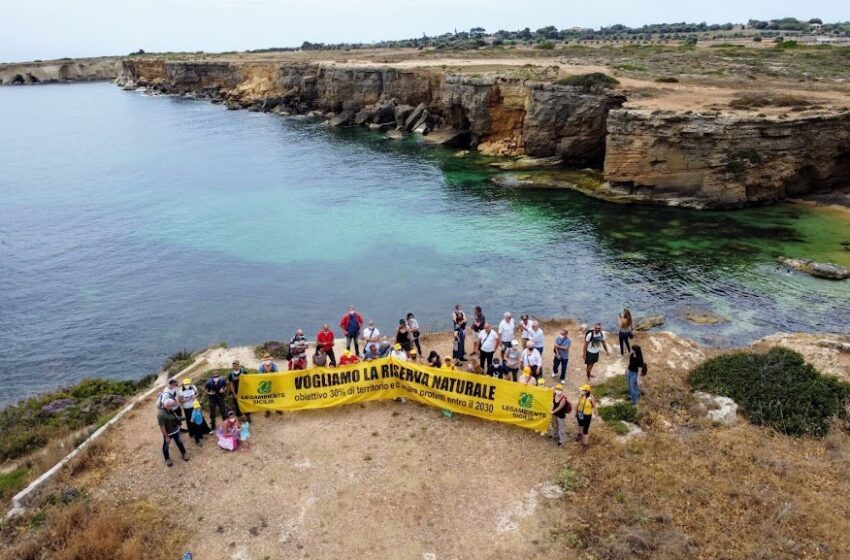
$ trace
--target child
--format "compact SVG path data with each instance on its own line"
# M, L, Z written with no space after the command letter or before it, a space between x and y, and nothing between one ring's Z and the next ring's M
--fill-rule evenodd
M231 451L235 451L238 446L240 431L240 426L239 421L236 417L235 412L232 410L228 412L227 417L222 426L217 432L217 443L220 448Z
M199 448L201 445L201 439L211 431L204 418L199 400L195 399L192 412L188 424L188 431L190 436L194 438L195 443Z
M250 423L244 415L239 418L241 423L240 428L239 435L239 439L240 445L244 447L245 451L250 449Z

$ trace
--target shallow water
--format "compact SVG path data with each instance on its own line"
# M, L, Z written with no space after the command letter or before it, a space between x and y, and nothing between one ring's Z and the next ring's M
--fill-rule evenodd
M223 341L236 345L290 337L297 326L313 334L322 321L336 323L347 304L354 303L386 333L404 312L414 310L426 330L444 330L453 303L481 304L492 320L506 310L601 321L613 329L617 311L627 304L638 314L666 314L667 328L710 344L729 347L778 331L848 331L850 283L832 283L776 269L775 258L781 254L850 263L850 255L839 243L850 240L847 217L840 213L789 205L725 213L611 205L568 191L505 189L493 185L481 161L410 141L391 142L367 131L337 131L316 123L242 111L233 112L205 102L127 93L107 83L0 89L0 404L86 376L135 377L154 370L167 354ZM680 315L688 307L716 312L730 321L713 327L689 325Z

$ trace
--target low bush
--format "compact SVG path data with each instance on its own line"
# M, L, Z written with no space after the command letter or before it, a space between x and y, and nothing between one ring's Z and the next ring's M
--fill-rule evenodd
M30 469L25 466L21 466L10 471L0 474L0 500L7 500L23 488L26 484Z
M770 96L764 95L748 94L732 99L729 103L729 107L735 109L751 109L765 107L792 107L797 108L811 106L810 102L801 98L789 95L782 95Z
M594 386L593 389L593 393L597 399L601 399L605 397L609 397L615 399L625 399L629 397L629 389L627 380L624 375L620 376L619 375L611 378L604 382Z
M660 77L655 80L655 82L660 83L679 83L679 79L675 77L667 76L663 77Z
M565 491L570 491L575 490L578 486L578 476L574 469L569 466L563 466L560 471L557 480L558 485Z
M732 398L741 408L748 421L756 425L769 426L784 434L798 436L808 435L822 437L828 433L831 419L837 416L847 417L846 407L850 397L850 384L843 383L832 377L823 376L798 353L778 346L766 353L740 352L725 354L706 361L690 373L689 382L694 389Z
M581 74L567 77L554 82L559 85L578 87L588 90L599 90L608 88L612 88L619 84L618 80L604 73L594 72L596 73Z
M555 48L555 44L551 41L542 41L534 45L535 50L536 49L545 50L551 50Z
M273 359L286 359L289 349L289 342L277 341L271 340L255 347L254 351L255 355L259 360L263 355L267 354L271 355Z
M615 422L617 421L635 423L637 418L637 408L628 402L618 402L613 404L598 407L599 415L607 422Z

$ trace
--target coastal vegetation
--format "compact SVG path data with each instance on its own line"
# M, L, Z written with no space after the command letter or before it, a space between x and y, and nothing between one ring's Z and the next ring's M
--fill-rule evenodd
M798 353L781 347L776 347L765 353L739 352L722 355L704 362L690 374L689 381L693 388L715 394L730 397L740 405L746 418L753 424L771 427L786 435L801 436L806 435L822 437L828 433L832 419L838 416L847 426L848 418L847 404L850 400L850 385L834 378L822 375Z

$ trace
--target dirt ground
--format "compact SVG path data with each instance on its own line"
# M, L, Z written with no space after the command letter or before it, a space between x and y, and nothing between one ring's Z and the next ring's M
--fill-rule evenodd
M163 465L153 402L143 404L108 435L103 467L83 475L81 482L98 498L119 504L139 499L170 508L180 521L174 530L183 532L196 558L270 559L283 558L558 558L562 551L551 549L550 529L570 514L569 501L556 482L560 468L571 460L582 460L577 443L559 449L554 442L531 431L461 416L446 418L438 410L413 403L387 401L333 409L266 416L254 414L251 449L229 453L217 449L211 439L200 449L189 443L190 462L177 461L170 470ZM663 348L671 360L656 367L658 376L670 368L689 368L705 356L698 346L667 333L637 334L649 356ZM567 388L572 400L583 379L579 327L572 323L561 323L569 327L574 341ZM237 355L248 367L257 365L249 348L211 350L207 356L211 366L226 366ZM600 360L597 380L623 373L626 364L616 351ZM423 336L423 350L450 353L448 334ZM616 439L601 421L593 425L592 437L605 433L596 445L617 445ZM552 349L556 323L545 323L547 348ZM547 351L547 378L552 364Z

